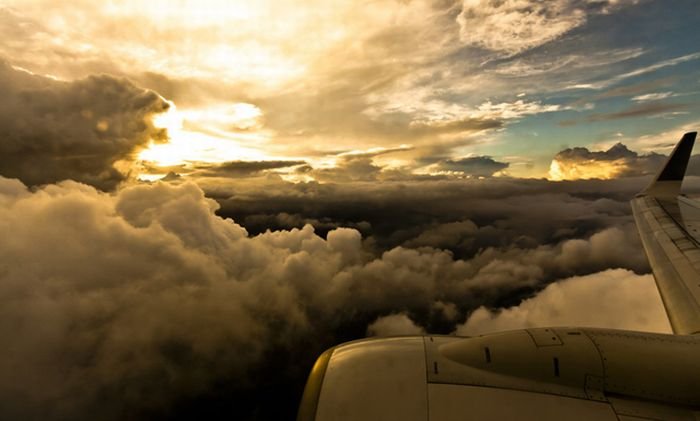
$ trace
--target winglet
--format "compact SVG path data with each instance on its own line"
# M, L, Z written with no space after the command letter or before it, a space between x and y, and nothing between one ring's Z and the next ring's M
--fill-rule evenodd
M649 186L640 193L640 195L648 195L665 199L672 199L679 195L682 183L693 147L697 132L690 132L685 134L676 146L666 162L664 166Z

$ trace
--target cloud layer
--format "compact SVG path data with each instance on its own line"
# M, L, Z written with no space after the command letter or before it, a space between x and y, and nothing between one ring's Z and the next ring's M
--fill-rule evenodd
M413 239L417 248L395 247L380 251L353 228L332 229L320 238L311 226L250 236L242 226L214 214L219 205L192 183L131 186L110 195L71 181L30 191L20 181L0 178L0 232L11 233L0 245L0 333L11 340L0 352L0 418L149 419L185 417L196 413L214 418L234 409L245 418L260 419L290 415L296 405L306 373L315 356L327 346L363 336L426 331L449 333L481 304L494 308L512 305L555 280L615 268L648 270L633 226L603 227L578 240L556 235L542 242L532 240L472 249L459 260L449 251L437 249L447 242L478 240L481 229L507 236L508 225L490 227L467 221L441 227ZM273 397L280 404L272 409L262 401ZM535 321L545 323L556 318L540 317Z
M634 241L635 235L628 201L649 182L641 178L627 178L606 182L594 180L571 183L554 183L543 180L500 178L463 180L435 177L423 179L415 177L398 181L338 183L285 183L277 177L269 176L255 179L236 180L216 178L198 179L197 183L221 204L220 215L233 218L254 234L277 229L301 228L305 223L313 224L321 235L334 227L351 226L358 229L382 251L401 245L413 247L426 246L448 249L458 258L467 258L488 247L506 247L514 244L525 247L557 243L565 239L586 237L611 226L624 227Z

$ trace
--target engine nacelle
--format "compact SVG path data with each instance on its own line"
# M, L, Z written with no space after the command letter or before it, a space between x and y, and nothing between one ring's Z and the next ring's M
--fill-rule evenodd
M581 419L617 419L615 412L619 399L696 407L700 406L700 341L696 336L665 335L602 329L546 328L513 331L468 338L444 336L402 337L356 341L333 348L320 357L310 376L299 413L298 421L317 420L452 420L451 414L466 411L477 419L522 418L527 411L541 415L541 411L565 411L551 416L571 419L573 412Z

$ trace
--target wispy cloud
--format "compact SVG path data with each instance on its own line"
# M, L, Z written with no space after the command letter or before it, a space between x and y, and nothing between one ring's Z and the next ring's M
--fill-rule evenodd
M661 61L654 64L642 67L629 72L623 73L614 77L601 81L573 85L566 87L569 89L591 89L598 90L606 88L616 84L627 79L654 72L661 69L678 65L687 62L700 59L700 52L689 54L666 60Z
M460 25L460 40L466 44L480 47L508 55L512 55L545 44L558 38L573 29L586 23L588 13L608 13L612 10L630 4L637 4L636 0L599 1L596 9L591 9L573 0L559 0L544 2L529 2L514 0L494 2L486 0L463 0L462 10L457 20Z
M656 101L668 98L675 95L673 92L659 92L657 93L651 93L632 97L631 100L639 102Z
M645 103L643 104L635 105L621 111L606 113L600 113L592 114L586 119L591 122L613 120L638 117L643 116L650 116L663 114L688 108L688 104L674 103Z

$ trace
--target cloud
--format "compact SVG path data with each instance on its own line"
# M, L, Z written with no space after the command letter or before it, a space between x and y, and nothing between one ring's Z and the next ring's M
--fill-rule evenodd
M586 119L590 122L615 120L619 119L632 118L643 116L649 116L660 115L688 108L688 104L672 103L649 103L643 104L635 105L624 110L616 112L602 114L600 113L592 114Z
M217 164L199 164L196 168L196 175L207 177L245 177L258 175L264 171L294 167L306 164L306 161L299 161L288 160L284 161L234 161Z
M405 314L394 314L388 316L380 317L369 325L367 329L367 336L385 336L408 335L421 335L425 334L425 330L419 326L418 326Z
M310 175L316 180L323 182L342 182L365 181L376 181L381 175L382 167L376 165L371 157L360 155L347 155L340 157L333 168L326 168L312 169L304 173Z
M561 151L552 159L549 176L553 180L570 180L596 178L607 179L621 177L631 177L643 175L655 174L664 162L666 156L654 153L640 155L630 150L620 142L605 151L591 151L586 148L580 147L572 148Z
M395 159L383 157L380 155L399 155L405 152L412 153L413 148L394 148L376 152L354 153L344 153L336 155L334 165L329 167L305 165L295 168L296 175L306 177L305 181L316 181L326 183L349 183L361 181L397 181L412 182L423 179L430 179L461 178L466 176L483 177L490 177L508 167L508 163L499 162L488 156L470 157L455 159L448 159L438 156L423 156L416 160L406 159Z
M202 188L222 205L217 214L233 218L253 234L265 232L269 223L283 214L285 223L296 221L296 225L270 225L281 227L303 227L304 222L312 223L321 236L332 226L355 226L382 251L411 243L425 232L458 230L456 226L439 229L442 224L474 222L480 229L465 241L450 235L434 236L427 245L450 250L458 258L472 257L480 248L500 247L516 244L523 246L556 243L566 238L586 237L607 227L633 224L628 201L648 183L648 179L627 177L606 182L597 180L557 183L541 180L498 177L481 180L438 177L386 180L380 183L351 182L309 183L289 184L281 179L261 178L242 181L220 178L194 179Z
M669 67L673 67L694 60L700 59L700 53L697 52L668 59L660 60L655 63L640 67L634 70L619 74L604 80L595 82L570 86L570 88L574 88L593 89L598 90L606 88L628 79L656 72L658 70Z
M569 278L550 285L540 292L535 297L525 300L517 306L494 311L481 307L472 313L467 321L456 330L456 334L470 336L498 331L547 326L579 326L609 328L668 333L672 332L652 275L638 275L626 270L616 269L585 276Z
M638 76L656 71L663 68L674 66L690 61L700 59L700 52L693 53L661 61L620 75L615 79L620 80Z
M13 41L0 45L0 54L13 58L13 63L41 74L51 74L69 80L95 73L109 73L128 77L174 101L182 111L192 111L187 128L219 137L231 136L231 130L222 130L222 121L206 121L213 104L247 103L259 108L264 117L245 127L250 136L233 139L243 146L265 150L267 156L309 157L313 151L328 154L329 150L364 148L431 139L435 135L484 130L483 126L500 126L499 122L465 120L435 127L410 127L411 116L398 115L374 122L362 112L371 105L368 96L386 89L403 77L424 73L412 70L433 66L437 58L459 48L452 42L457 36L453 6L429 1L397 2L393 0L381 0L359 8L350 0L298 2L283 0L228 4L224 7L217 1L180 4L177 8L159 0L145 8L127 4L98 5L78 0L69 7L56 8L54 4L45 0L9 1L0 16L0 34ZM272 133L275 141L260 145L260 138ZM28 31L13 31L18 26L33 29L30 36L22 36ZM182 48L182 33L187 33L188 48ZM259 22L265 22L266 30L261 32Z
M665 99L674 96L674 92L654 92L656 93L651 93L640 95L635 96L630 99L637 102L656 101Z
M636 149L647 153L658 152L670 153L677 143L681 133L685 133L693 131L697 131L700 126L700 120L696 120L685 123L676 124L660 132L637 136L624 136L615 141L623 141L627 144L634 145ZM693 169L692 158L691 156L691 164L689 164L689 170Z
M529 101L520 99L509 102L498 102L486 101L472 107L432 98L434 92L415 92L409 91L387 95L376 95L371 98L372 105L363 112L375 121L398 115L402 115L410 120L409 127L416 135L474 132L503 127L507 121L521 118L525 116L553 112L561 110L561 106L554 104L544 104L539 101Z
M429 135L452 134L456 133L475 132L492 129L497 129L504 126L504 122L500 119L488 117L484 118L480 117L450 118L443 115L443 119L437 120L414 120L409 123L409 131L417 135L422 134Z
M413 331L449 332L478 306L499 307L512 304L558 279L619 267L645 272L648 268L633 226L610 227L619 217L596 215L608 225L581 239L563 239L559 233L541 245L534 238L475 250L469 257L458 259L450 252L432 247L474 236L480 244L479 231L509 237L510 223L487 225L464 222L459 237L440 227L421 238L419 248L397 247L381 250L353 228L334 229L319 237L311 226L251 236L243 226L214 214L220 206L193 183L170 184L160 183L126 187L110 194L70 181L29 190L20 181L0 178L0 232L13 232L0 245L0 333L11 340L0 352L0 393L7 401L0 409L0 418L143 419L173 418L189 412L214 417L232 408L243 417L278 418L294 410L307 369L323 347L370 333ZM539 183L495 181L493 185L473 183L469 188L483 190L484 202L444 200L438 196L459 186L449 183L442 192L413 187L410 196L422 194L441 212L477 208L500 202L495 193L512 195L515 189L531 198ZM578 225L586 225L586 213L615 213L616 203L598 200L575 203L573 196L547 196L560 216L575 212ZM529 208L514 202L505 220L515 220L516 207L526 213L534 230L544 205L542 199ZM339 206L351 209L357 205L340 191L332 193ZM387 194L377 197L355 188L351 194L393 201ZM292 194L324 186L301 183ZM408 228L413 220L392 214L393 220ZM546 214L547 224L561 230L554 214ZM272 398L281 403L273 408L266 404ZM268 190L264 193L276 197L280 191ZM501 218L505 209L492 209ZM581 185L569 187L582 193Z
M127 176L129 162L137 151L152 141L165 141L166 132L153 126L151 119L153 115L167 110L169 104L155 93L136 87L127 80L104 75L90 77L72 82L63 82L17 70L4 61L0 61L0 91L4 92L0 107L0 174L9 177L16 177L31 185L50 183L64 179L72 179L93 185L102 189L112 189Z
M496 1L490 0L463 0L462 10L457 19L460 26L460 39L464 43L511 55L545 44L558 38L586 22L588 13L608 13L618 7L628 4L635 4L637 1L607 1L585 2L570 0L558 0L545 3L519 0ZM595 4L595 8L587 7Z
M441 171L451 171L460 172L464 174L480 177L489 177L500 171L505 170L509 165L508 163L500 162L493 160L493 158L486 156L482 156L478 157L470 157L452 160L450 159L440 162L437 166Z
M104 72L127 77L173 100L183 112L192 112L187 128L223 138L235 134L237 144L271 156L305 159L342 150L411 143L416 157L426 152L424 146L442 146L447 149L493 140L515 120L566 109L571 93L548 95L570 85L600 80L630 72L631 59L640 69L655 65L646 56L660 50L639 44L638 37L616 36L620 33L640 34L636 25L644 26L647 36L662 44L661 29L647 23L651 18L628 6L635 1L556 0L546 5L530 1L377 1L358 9L350 0L298 2L285 0L230 4L223 8L217 0L167 7L159 0L146 9L129 4L94 4L80 0L61 8L46 0L8 1L0 16L0 31L8 41L0 47L0 52L18 66L68 80ZM206 117L227 114L221 107L245 103L257 107L264 118L248 120L242 127L230 127L233 120ZM693 59L678 52L679 59L661 60L669 66ZM482 41L502 50L493 51L473 47ZM188 36L188 48L181 48L183 32ZM520 53L505 58L503 52L521 49ZM526 92L528 99L518 103L519 92ZM625 25L610 25L622 15ZM474 38L465 45L460 35ZM546 42L547 50L531 46ZM508 38L525 44L509 45ZM252 160L262 160L265 156L247 156ZM260 32L261 20L269 30ZM529 26L531 22L542 23L542 27ZM238 136L243 128L249 136Z
M499 74L514 77L527 77L564 72L579 72L585 69L589 70L597 68L608 67L618 63L638 57L645 53L644 49L637 47L631 48L608 49L603 51L592 51L584 54L562 51L556 55L545 54L526 54L513 59L500 61L495 63L494 71Z
M573 16L566 11L580 11L585 21L593 24L616 19L609 15L634 1L551 1L546 10L539 3L522 1L494 2L378 1L359 9L352 1L315 2L263 1L251 5L238 2L224 7L214 0L165 9L159 1L144 9L128 4L99 5L78 0L70 7L59 8L45 0L9 2L2 15L0 29L9 41L0 47L0 51L17 65L38 73L51 74L68 80L101 71L126 76L174 101L182 112L189 112L187 132L228 139L216 146L221 151L232 144L261 153L245 159L260 160L270 157L304 159L332 154L339 150L408 144L415 146L412 157L421 158L431 146L450 152L459 147L493 140L516 120L567 109L569 94L547 96L582 77L596 80L629 70L628 62L650 52L631 41L583 26L569 37L566 32L547 45L547 52L533 47L509 57L459 42L460 32L478 35L488 23L477 15L494 11L494 19L513 17L513 22L498 22L498 30L484 29L486 42L499 42L512 23L517 39L530 39L530 35L520 32L523 20L540 18L555 25L530 30L537 44L540 35ZM234 104L248 104L258 108L261 118L244 119L240 128L235 115L224 110ZM470 20L469 31L459 25L458 15L466 19L468 9L477 16ZM181 49L182 32L187 33L190 48ZM258 21L265 21L269 31L259 31ZM613 46L601 39L622 40ZM639 14L627 7L625 17ZM515 96L526 91L527 101ZM181 21L188 14L199 19Z
M572 8L570 2L564 1L558 1L543 5L529 2L513 1L498 2L473 0L464 0L461 14L457 18L460 25L460 38L463 42L483 47L492 50L512 54L544 44L555 39L585 22L585 12Z

